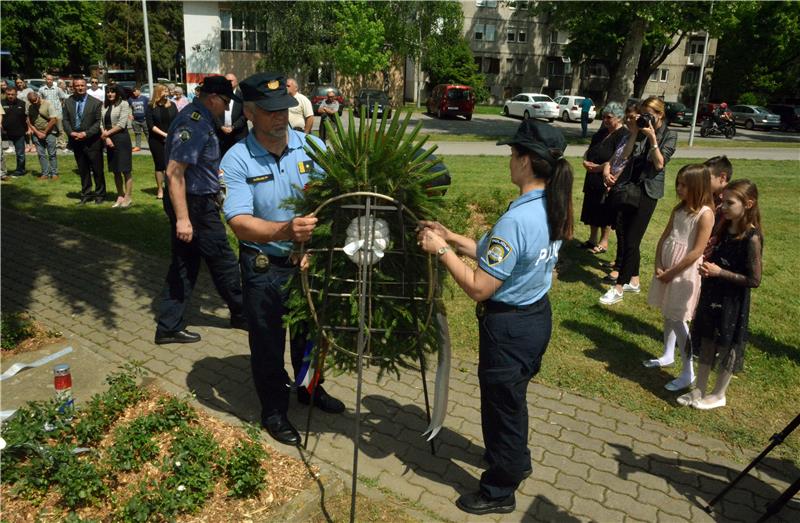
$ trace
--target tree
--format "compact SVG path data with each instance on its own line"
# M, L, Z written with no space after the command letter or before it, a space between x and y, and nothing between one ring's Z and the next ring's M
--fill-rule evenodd
M706 30L713 36L717 36L735 20L735 14L741 7L737 2L717 2L712 13L710 2L556 2L551 3L539 3L533 13L545 16L550 24L554 27L568 31L571 39L565 50L574 63L583 63L589 59L599 59L608 63L611 76L606 100L624 101L633 94L640 96L650 75L691 31Z
M132 0L103 3L104 11L104 25L103 36L106 43L105 57L108 64L135 69L140 80L144 79L146 72L146 52L142 6L140 1ZM174 67L176 55L183 45L183 18L181 5L176 2L148 2L148 19L152 65L156 71L166 71Z
M334 48L335 63L338 73L353 76L361 76L383 70L388 67L392 55L385 43L386 39L384 25L378 17L371 5L362 0L356 2L343 2L335 5L336 21L336 33L340 35Z
M429 72L429 81L432 86L445 83L452 83L468 85L472 87L478 100L482 101L488 98L488 91L485 86L485 76L478 69L466 38L460 37L459 39L446 45L431 48L426 54L422 63L422 67Z
M712 100L739 100L742 94L751 93L754 99L770 99L797 102L800 97L800 2L751 2L744 6L734 26L727 31L718 46L712 90Z
M90 66L99 62L103 55L103 43L100 32L104 4L97 2L36 2L28 1L3 2L2 25L4 51L11 52L11 66L13 71L28 76L38 76L45 72L85 73Z

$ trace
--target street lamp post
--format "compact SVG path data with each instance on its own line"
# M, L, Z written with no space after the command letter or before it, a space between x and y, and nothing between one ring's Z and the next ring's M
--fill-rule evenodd
M709 38L709 33L707 29L706 33L703 53L703 57L701 63L695 99L692 126L690 132L688 147L693 147L694 138L699 107L699 102L701 94L704 75L704 71L707 59ZM710 13L713 13L713 0L710 6Z
M149 33L149 26L147 13L146 0L142 0L143 18L146 53L146 59L148 78L149 89L152 97L154 92L153 87L153 80L151 56Z

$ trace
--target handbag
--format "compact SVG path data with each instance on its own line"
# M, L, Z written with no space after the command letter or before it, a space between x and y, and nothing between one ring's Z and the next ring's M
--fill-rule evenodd
M623 183L615 185L610 190L607 201L610 205L616 208L628 207L633 208L638 208L640 202L642 189L639 183L629 182L623 182Z

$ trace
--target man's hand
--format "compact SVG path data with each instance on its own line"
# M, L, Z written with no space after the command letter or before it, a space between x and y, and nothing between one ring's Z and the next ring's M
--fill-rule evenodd
M229 126L224 126L220 129L226 134L230 134L233 130L233 128Z
M176 237L181 241L188 243L192 242L193 232L193 228L190 220L186 219L178 219L176 222Z
M34 132L35 136L41 140L43 140L46 138L46 134L43 132L38 130L34 130Z
M315 216L305 216L303 217L299 216L292 219L288 224L289 231L291 240L300 243L308 241L311 237L313 231L318 220Z
M450 230L445 227L440 223L436 221L431 221L423 220L419 222L417 229L418 234L425 229L429 229L446 241L448 241L452 234Z

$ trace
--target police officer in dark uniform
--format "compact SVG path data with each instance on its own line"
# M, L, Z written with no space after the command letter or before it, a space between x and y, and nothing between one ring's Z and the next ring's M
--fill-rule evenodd
M224 112L234 95L230 81L221 76L208 76L202 83L199 96L176 117L168 131L165 152L168 159L166 174L167 188L163 204L171 225L171 244L172 258L159 308L155 344L200 342L200 335L186 330L185 311L197 278L201 260L206 262L217 290L229 307L231 328L247 328L243 313L241 282L237 261L227 239L226 229L219 216L220 194L219 168L220 156L219 142L215 132L214 119Z
M476 302L479 327L479 379L481 394L481 419L488 469L482 474L478 492L462 495L455 504L461 509L472 514L509 513L515 509L515 491L522 480L532 473L528 440L528 418L526 394L528 382L538 373L551 333L551 310L547 295L562 241L572 236L572 211L571 196L573 172L562 154L567 145L559 130L531 119L522 123L513 139L498 144L512 145L510 164L512 182L519 187L520 194L490 231L478 242L450 231L436 222L422 222L418 238L421 248L428 253L436 254L461 288ZM473 270L462 261L457 254L465 255L477 260L479 266Z
M324 144L315 137L290 129L288 125L288 109L299 104L287 91L285 76L275 73L260 73L250 77L240 83L245 115L254 124L251 133L228 151L220 167L228 190L223 211L230 226L240 241L240 264L244 289L244 307L250 329L249 339L253 377L262 410L261 417L262 424L273 438L282 443L296 445L301 439L287 417L291 381L284 367L285 333L283 318L288 292L286 284L298 268L292 256L293 242L304 242L310 238L317 221L314 217L297 216L283 205L287 199L299 197L315 166L305 150L307 141L314 140L324 149ZM342 402L330 396L320 385L314 388L313 405L329 413L342 413L345 407ZM306 339L300 335L291 339L291 359L295 377L302 366ZM305 387L299 387L297 392L300 403L308 404L313 401Z

